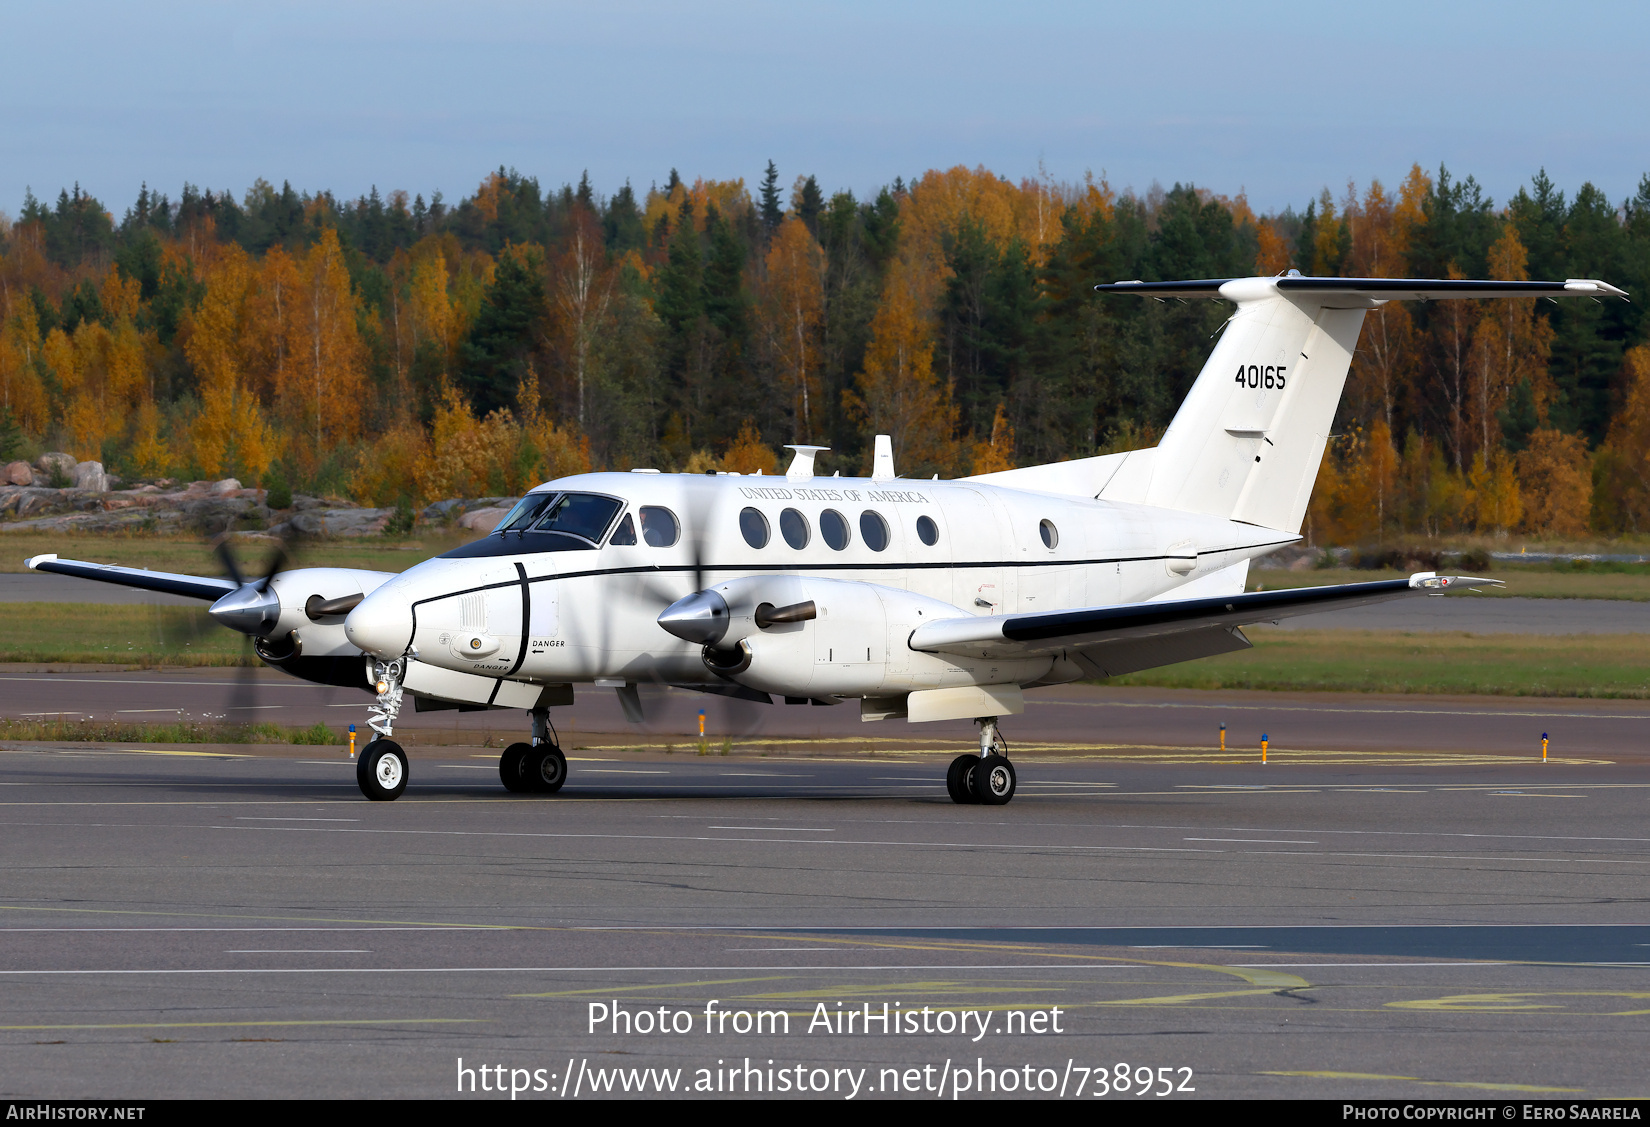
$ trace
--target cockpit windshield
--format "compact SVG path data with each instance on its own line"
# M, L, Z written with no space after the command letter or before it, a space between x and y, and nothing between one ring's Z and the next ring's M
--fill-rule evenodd
M569 533L598 544L623 503L613 498L593 494L567 493L561 495L545 512L533 527L533 531L547 531Z
M528 528L559 495L554 493L543 493L524 496L510 511L494 530L496 532L515 530L519 531Z

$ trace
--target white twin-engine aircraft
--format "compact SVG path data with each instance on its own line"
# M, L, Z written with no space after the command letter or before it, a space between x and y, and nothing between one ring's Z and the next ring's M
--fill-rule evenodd
M630 720L641 720L638 684L656 683L786 703L859 701L863 720L975 720L980 753L958 756L946 775L956 803L1007 804L1017 781L997 721L1024 710L1024 689L1119 674L1249 647L1242 625L1491 582L1422 572L1407 579L1244 594L1249 560L1296 541L1366 311L1391 299L1627 296L1603 281L1522 282L1281 277L1099 285L1097 291L1162 299L1223 298L1237 309L1160 444L1151 448L943 481L897 479L889 437L877 436L870 478L815 477L815 446L798 446L785 477L593 472L537 486L485 537L399 573L303 567L244 582L224 551L232 579L200 578L35 556L28 567L207 599L214 619L251 636L263 661L303 679L376 691L370 722L378 736L358 756L358 784L370 800L396 799L408 782L407 757L390 736L407 693L423 708L518 707L531 716L531 738L502 752L499 772L510 791L555 792L566 779L566 760L553 738L548 709L572 704L575 683L614 688Z

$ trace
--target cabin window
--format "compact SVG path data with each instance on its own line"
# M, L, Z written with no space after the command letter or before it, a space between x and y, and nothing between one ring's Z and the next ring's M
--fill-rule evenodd
M741 512L739 518L740 531L749 546L756 549L764 548L769 541L770 533L769 524L761 512L751 507L746 507Z
M800 550L806 547L810 539L810 527L804 515L792 508L787 508L781 513L779 522L781 533L787 544L794 549Z
M933 546L937 543L939 535L938 527L931 517L925 515L919 517L916 522L916 530L919 538L924 545Z
M1049 519L1044 519L1040 522L1039 529L1042 541L1047 548L1052 549L1057 548L1059 541L1059 535L1056 526Z
M617 499L593 494L568 493L561 495L534 527L534 531L556 531L578 536L594 543L599 542L622 505Z
M820 514L820 533L827 544L832 550L839 551L845 549L850 540L850 532L847 520L836 510L826 510Z
M637 542L634 524L631 515L627 513L622 520L609 541L610 545L627 546L634 546Z
M890 540L888 525L881 515L873 511L867 510L862 512L859 522L861 537L864 543L874 551L881 552L887 548Z
M672 546L678 541L680 534L680 526L676 517L669 509L656 506L643 506L639 510L643 539L649 546L662 548Z
M530 527L559 494L553 492L525 495L509 512L494 531L499 532L510 530L524 530Z

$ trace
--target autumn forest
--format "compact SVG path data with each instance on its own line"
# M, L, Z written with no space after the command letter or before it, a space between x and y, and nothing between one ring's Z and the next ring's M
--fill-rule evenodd
M1386 305L1368 317L1308 520L1319 545L1476 533L1568 538L1650 531L1650 176L1631 199L1613 202L1588 183L1567 192L1540 174L1504 202L1444 168L1322 193L1273 215L1195 186L1116 192L1103 180L1011 179L961 167L894 182L864 200L802 175L786 186L772 164L753 182L668 179L647 189L598 193L587 179L547 192L535 179L501 168L456 204L399 191L346 200L258 181L240 197L185 185L176 198L144 188L122 212L74 187L0 225L0 461L60 448L136 479L227 477L405 507L444 497L512 494L548 478L589 468L775 471L785 442L828 444L824 471L868 469L872 435L891 433L901 474L955 476L1153 444L1196 375L1229 310L1222 302L1161 302L1094 295L1093 283L1262 274L1603 279L1630 291L1632 303L1500 301Z

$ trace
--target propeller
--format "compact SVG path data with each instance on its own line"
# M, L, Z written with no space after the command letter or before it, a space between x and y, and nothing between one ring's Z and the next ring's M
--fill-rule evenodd
M285 539L278 541L261 575L248 581L230 547L231 535L227 531L214 539L211 545L230 579L237 584L236 590L219 598L207 612L218 623L242 634L245 640L243 658L225 707L225 721L247 726L255 722L258 702L259 658L266 658L264 650L280 615L280 600L270 589L273 580L289 564L291 556Z

